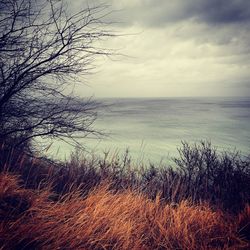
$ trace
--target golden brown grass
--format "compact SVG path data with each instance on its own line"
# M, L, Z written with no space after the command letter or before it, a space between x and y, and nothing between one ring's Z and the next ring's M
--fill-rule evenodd
M211 206L219 208L226 212L236 214L243 210L246 204L250 203L250 157L243 156L238 153L222 152L217 152L209 143L201 142L201 144L191 146L184 142L183 148L179 149L179 158L174 159L174 165L153 165L155 164L144 165L141 163L133 164L128 153L122 156L105 153L104 157L96 157L94 154L86 155L78 150L72 157L64 162L59 162L51 160L46 157L40 157L34 153L28 153L21 149L15 149L10 145L0 144L0 172L7 171L19 176L23 181L26 188L35 189L47 186L47 183L51 183L53 192L59 196L68 193L81 185L81 193L84 197L94 188L98 187L103 181L109 180L111 184L111 189L118 191L120 190L133 189L140 190L150 199L155 200L157 195L167 203L171 202L175 203L179 203L184 200L192 200L192 204L198 204L202 201L208 202Z
M18 177L3 172L0 176L0 249L7 249L122 249L185 249L189 250L196 249L248 249L247 241L243 241L238 234L240 224L245 225L249 218L249 207L237 217L230 217L225 215L220 211L213 211L208 204L193 205L185 200L178 205L162 203L158 196L155 200L150 200L139 192L129 190L117 192L109 191L109 185L105 184L101 185L82 199L77 190L71 192L63 196L58 201L52 201L53 194L48 190L33 190L23 188L18 182Z
M250 242L250 205L248 204L247 204L244 210L239 214L238 223L239 232L242 237L249 242Z

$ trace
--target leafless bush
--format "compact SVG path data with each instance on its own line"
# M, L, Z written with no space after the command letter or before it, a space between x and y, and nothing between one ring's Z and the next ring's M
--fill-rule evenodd
M102 5L84 8L76 13L69 12L63 1L48 0L0 0L0 139L16 145L26 143L30 138L39 137L56 137L61 139L82 137L96 132L91 126L95 118L97 104L91 100L82 100L73 94L72 89L79 75L88 74L93 67L93 60L100 55L108 55L112 52L98 46L97 42L102 39L113 36L111 31L106 29L107 25L103 22L103 18L108 14L106 7Z

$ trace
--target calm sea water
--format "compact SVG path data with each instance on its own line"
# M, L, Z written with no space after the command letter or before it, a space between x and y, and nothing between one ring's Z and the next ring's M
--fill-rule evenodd
M127 99L100 99L107 107L100 110L98 119L95 124L96 128L106 132L108 136L100 140L94 139L84 139L82 142L88 151L93 151L101 153L109 150L123 153L127 148L134 159L157 161L164 160L177 155L177 147L181 146L181 141L187 141L191 143L197 142L201 140L208 140L219 150L240 150L242 154L246 155L250 153L250 98L145 98L131 98ZM52 151L61 157L67 156L72 148L63 144L56 143L52 144Z

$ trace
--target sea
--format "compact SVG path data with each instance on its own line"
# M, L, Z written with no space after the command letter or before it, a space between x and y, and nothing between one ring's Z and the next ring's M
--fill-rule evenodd
M81 139L79 140L80 144L84 147L87 153L122 155L128 151L133 160L153 163L171 160L174 157L178 157L178 150L181 146L182 142L187 142L191 144L203 141L208 141L219 151L239 151L243 155L250 155L250 97L173 97L169 98L107 98L97 99L104 105L99 109L97 118L94 124L95 129L105 134L99 138L94 137ZM56 158L67 159L73 150L73 147L65 143L54 141L50 146L48 152Z

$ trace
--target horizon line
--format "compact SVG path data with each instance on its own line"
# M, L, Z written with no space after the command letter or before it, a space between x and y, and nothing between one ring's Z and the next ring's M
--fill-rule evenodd
M151 99L155 98L155 99L172 98L249 98L250 100L250 96L246 96L248 95L244 96L91 96L91 98L100 99L118 99L141 99L139 98ZM90 97L86 97L84 98L88 98Z

